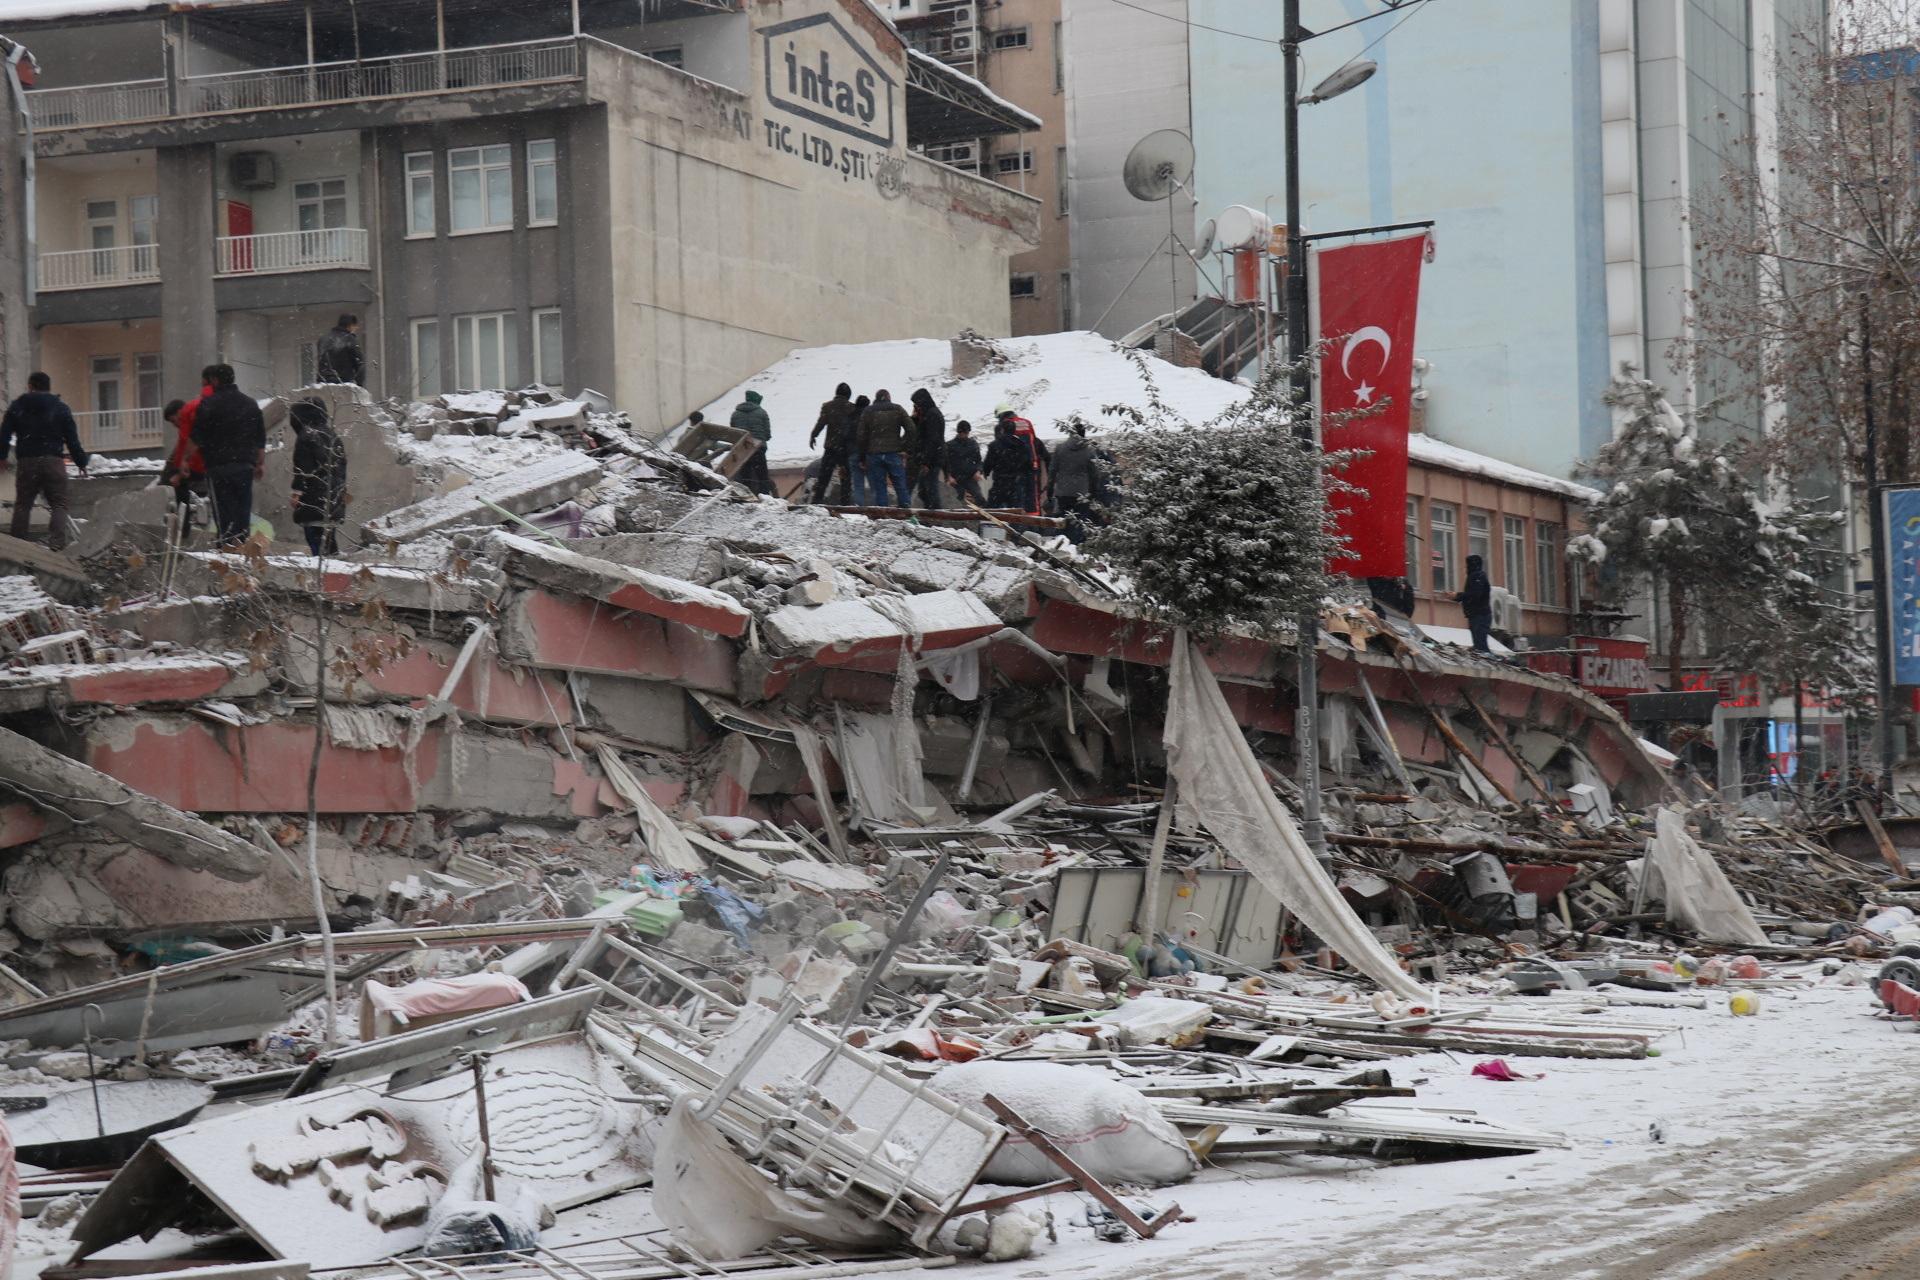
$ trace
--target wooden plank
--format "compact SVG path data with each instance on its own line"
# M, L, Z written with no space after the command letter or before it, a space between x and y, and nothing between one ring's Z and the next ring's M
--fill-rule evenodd
M1876 843L1882 856L1896 875L1903 878L1907 876L1908 870L1880 820L1865 799L1856 801L1856 808Z

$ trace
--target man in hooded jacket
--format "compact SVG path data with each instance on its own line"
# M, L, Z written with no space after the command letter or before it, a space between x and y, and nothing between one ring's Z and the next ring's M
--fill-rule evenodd
M766 455L771 439L770 417L762 406L762 394L756 390L747 390L742 403L734 409L729 423L733 428L747 431L758 443L758 449L739 466L734 478L756 494L767 495L774 491Z
M938 510L943 506L941 495L941 474L944 468L945 418L925 388L913 392L911 399L914 407L911 414L914 430L909 449L910 484L917 492L922 508Z
M1067 536L1076 546L1085 540L1088 525L1096 516L1100 494L1104 486L1103 469L1096 448L1088 438L1086 423L1077 419L1070 425L1068 438L1051 453L1047 490L1056 511L1067 519Z
M1462 607L1471 633L1473 650L1477 652L1490 652L1489 633L1492 623L1491 584L1481 555L1468 555L1466 563L1467 576L1463 590L1453 597Z

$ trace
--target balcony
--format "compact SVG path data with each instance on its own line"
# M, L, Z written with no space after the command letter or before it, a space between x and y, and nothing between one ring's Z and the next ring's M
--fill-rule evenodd
M74 413L80 441L88 452L111 452L162 448L170 444L169 429L159 407Z
M236 276L277 274L314 270L350 269L365 270L369 268L368 232L362 228L332 228L322 230L279 232L217 238L215 270L218 276Z
M43 292L135 285L154 282L160 278L158 248L152 244L109 248L43 253L38 258L38 289Z
M584 74L579 43L570 37L555 39L329 63L184 77L172 84L164 80L29 91L27 97L36 130L44 131L140 123L217 114L278 110L576 80Z

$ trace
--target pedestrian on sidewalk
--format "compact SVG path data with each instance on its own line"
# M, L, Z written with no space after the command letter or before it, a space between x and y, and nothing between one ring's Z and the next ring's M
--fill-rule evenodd
M346 512L347 460L344 445L330 423L326 405L310 398L293 404L289 416L296 435L292 466L293 486L291 497L294 522L302 527L309 549L316 556L338 556L337 534Z
M914 390L911 399L914 407L912 412L913 434L910 440L910 488L917 492L921 507L935 510L942 509L941 478L944 469L945 421L944 416L925 388Z
M906 477L905 455L914 427L906 411L892 401L888 390L882 389L876 392L872 403L862 417L860 452L865 458L869 502L876 507L887 502L887 487L890 480L900 508L911 508L912 502Z
M818 505L833 502L835 480L838 476L837 505L847 504L851 489L853 505L861 505L865 478L851 468L850 461L858 420L850 386L843 381L836 386L834 397L822 405L808 442L811 450L824 432L825 441L816 484L812 493L812 501Z
M359 338L360 324L356 315L344 313L339 316L335 326L319 341L316 362L318 380L323 383L358 384L363 382L365 361Z
M1473 651L1490 653L1489 634L1492 625L1491 584L1480 555L1468 555L1466 562L1467 573L1464 590L1456 594L1454 598L1462 607L1471 633Z
M979 445L973 438L971 424L966 420L962 420L956 425L954 437L947 442L944 452L947 477L964 500L969 500L976 506L983 507L987 505L980 488L979 477L982 465L982 457Z
M65 549L71 535L70 500L65 453L84 476L90 459L79 439L72 411L52 392L49 374L36 371L28 376L28 391L13 401L0 421L0 470L5 470L9 448L17 448L15 495L10 531L14 538L28 538L33 503L43 495L50 511L48 546L56 552Z
M734 478L758 495L768 495L774 491L766 455L771 439L771 425L769 415L762 405L762 394L754 389L745 392L743 402L734 409L730 421L733 428L747 431L758 444L757 449L738 468Z
M258 404L236 386L234 369L223 363L208 367L213 392L201 400L192 420L191 438L204 460L217 531L216 545L223 548L236 547L247 539L251 528L253 483L265 472L265 420Z

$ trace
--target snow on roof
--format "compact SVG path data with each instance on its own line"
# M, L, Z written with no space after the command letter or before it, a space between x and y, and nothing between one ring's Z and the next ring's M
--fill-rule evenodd
M1044 122L1037 116L996 93L981 80L907 44L905 48L908 59L925 67L935 75L953 79L963 83L967 90L992 103L1012 119L1026 121L1033 130L1044 128Z
M976 436L988 440L996 407L1005 402L1031 421L1044 438L1063 436L1065 422L1078 415L1097 427L1121 425L1103 410L1109 404L1142 402L1143 383L1130 354L1099 334L1081 331L998 340L994 344L1007 359L968 379L953 377L950 345L945 339L913 339L799 349L703 408L708 420L725 423L748 389L760 391L774 430L768 460L776 465L808 462L818 450L807 442L821 406L845 380L859 397L885 387L894 401L905 404L915 389L927 387L946 416L949 431L962 418L974 424ZM1594 489L1457 447L1426 434L1409 435L1410 458L1426 465L1592 503L1600 496ZM1140 352L1163 398L1196 423L1208 420L1249 394L1247 387L1164 361Z
M31 21L66 18L78 18L117 13L134 13L150 10L162 10L168 7L168 0L0 0L0 17L12 21Z

